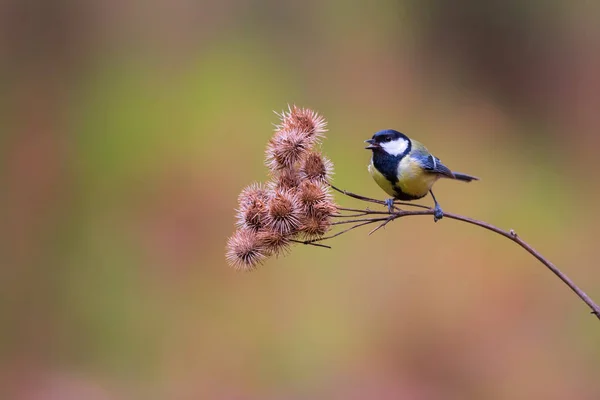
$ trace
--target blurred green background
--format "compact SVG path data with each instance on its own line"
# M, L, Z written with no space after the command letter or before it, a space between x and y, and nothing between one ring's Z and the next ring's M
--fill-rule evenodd
M317 109L327 118L330 130L322 150L334 161L336 185L369 196L384 197L366 171L369 155L362 142L379 129L396 128L419 140L452 168L483 178L470 186L446 181L436 184L436 194L445 210L465 214L516 231L561 268L593 298L600 302L600 273L597 254L599 189L597 153L600 142L600 2L457 0L349 2L340 0L285 2L270 0L163 0L147 1L3 0L0 9L0 399L534 399L600 399L600 324L559 280L516 245L483 230L447 219L435 225L429 217L398 220L373 236L358 230L333 240L333 250L297 246L288 257L270 260L255 273L238 274L224 263L224 245L233 230L237 193L250 182L267 178L262 156L278 112L291 104ZM363 204L338 196L338 202L350 208Z

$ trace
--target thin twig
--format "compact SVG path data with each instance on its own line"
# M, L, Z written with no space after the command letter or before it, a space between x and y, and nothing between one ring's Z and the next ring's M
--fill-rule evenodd
M375 214L388 215L390 211L381 211L371 210L368 208L364 209L360 209L348 208L338 207L338 210L352 212L359 213L363 215L369 214L371 215Z
M444 216L453 219L476 225L501 235L511 240L519 245L542 263L569 287L583 301L592 309L592 313L600 320L600 307L581 289L566 275L561 271L551 262L542 255L530 245L519 237L514 230L506 231L485 222L451 213L444 213Z
M424 209L430 209L430 207L423 205L415 203L402 202L398 201L394 201L394 205L398 205L407 206Z
M309 240L301 242L301 243L305 244L309 244L334 238L359 227L380 221L378 219L374 219L372 220L368 220L365 222L360 223L344 230L332 235Z
M330 216L333 218L348 218L361 217L366 215L368 214L362 213L357 213L355 214L334 214Z
M330 187L336 191L347 196L354 198L358 200L384 205L386 205L386 202L381 200L371 198L360 195L338 188L333 185L329 184ZM431 209L428 207L420 204L405 202L398 201L394 201L394 205L400 205L418 208L427 209Z
M452 213L444 212L444 218L457 220L481 227L505 237L516 243L537 259L553 273L577 295L592 311L595 316L600 320L600 307L581 289L566 275L561 271L551 262L518 236L513 230L506 231L488 223L467 217ZM391 214L386 212L355 209L345 209L345 210L360 213L356 219L351 219L343 221L337 221L332 225L355 224L355 225L333 235L316 239L316 240L301 242L307 244L311 244L317 241L321 241L331 239L359 227L373 223L382 222L379 226L372 230L369 235L380 229L395 219L409 216L430 215L434 215L434 210L423 206L418 207L427 209L418 211L402 210ZM384 201L370 198L343 190L331 185L333 189L345 195L358 200L378 204L385 205ZM381 218L382 213L389 215L387 218ZM378 217L366 218L362 218L370 215L375 215ZM406 204L413 206L419 206L412 204Z
M338 207L338 210L352 212L361 213L363 214L369 212L369 210L358 209L354 208Z
M350 224L354 223L363 222L368 222L372 223L382 221L386 221L390 219L390 217L380 218L365 218L355 219L343 221L337 221L332 223L333 226L338 225Z
M331 246L318 243L304 241L292 239L289 241L296 243L308 245L312 245L312 246L325 248L329 249L333 248Z
M374 199L359 195L340 189L335 186L330 184L330 187L336 191L347 196L363 201L370 202L378 204L385 205L385 202L380 200Z
M379 225L377 227L370 231L368 235L370 236L371 235L380 229L385 227L387 224L395 219L392 215Z

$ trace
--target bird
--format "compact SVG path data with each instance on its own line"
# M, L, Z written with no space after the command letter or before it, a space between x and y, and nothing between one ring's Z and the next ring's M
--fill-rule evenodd
M365 141L369 145L365 148L372 151L372 156L368 169L375 182L391 197L384 202L390 213L394 213L394 200L409 201L420 199L431 193L434 203L434 222L443 218L444 213L432 191L432 187L439 178L446 178L466 182L480 180L477 177L453 171L443 164L440 159L431 154L424 145L400 132L390 129L375 132L372 138Z

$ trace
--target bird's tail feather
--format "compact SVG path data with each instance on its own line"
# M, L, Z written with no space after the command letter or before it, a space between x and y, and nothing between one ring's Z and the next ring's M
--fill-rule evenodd
M458 180L466 182L470 182L474 180L479 180L479 178L469 175L456 172L453 172L455 179Z

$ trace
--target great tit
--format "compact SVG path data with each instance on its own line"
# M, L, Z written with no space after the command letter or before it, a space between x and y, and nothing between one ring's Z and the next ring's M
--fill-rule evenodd
M430 153L424 145L395 130L383 130L374 134L372 138L365 141L369 144L366 149L372 150L372 158L368 169L375 182L388 194L393 197L385 201L389 211L393 213L393 205L394 199L406 201L420 199L430 193L434 201L434 222L443 218L443 212L431 189L434 183L441 178L447 178L467 182L479 179L476 177L452 171L437 158Z

